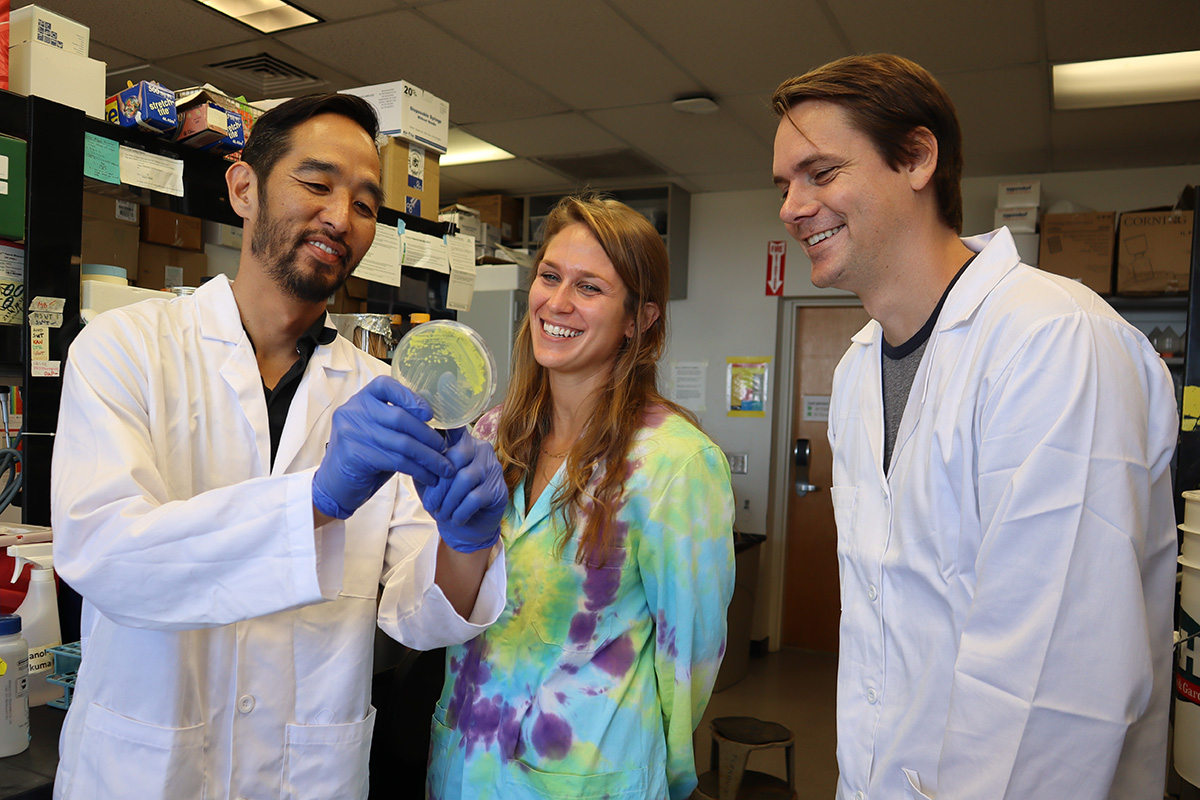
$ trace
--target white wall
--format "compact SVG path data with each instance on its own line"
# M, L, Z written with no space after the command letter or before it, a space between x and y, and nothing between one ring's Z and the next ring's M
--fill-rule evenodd
M736 523L739 530L767 534L772 544L763 550L762 581L771 573L769 561L779 550L783 523L768 518L770 491L775 478L771 473L772 428L776 402L790 402L790 387L776 395L780 299L765 296L768 241L788 241L784 294L790 297L845 297L846 293L815 288L809 280L809 263L798 244L788 237L778 217L780 197L776 189L702 194L692 195L689 259L688 299L669 303L671 333L662 378L669 378L671 362L707 361L706 409L700 416L704 428L725 452L748 453L748 474L732 477L738 504ZM1186 183L1200 183L1200 165L1149 169L975 178L963 181L965 231L970 234L991 230L998 181L1040 178L1045 207L1059 201L1070 201L1099 210L1122 211L1173 203ZM773 356L766 416L762 418L729 418L725 412L725 365L727 356ZM760 583L754 636L761 639L778 609L761 609L763 599L772 596L772 588ZM768 165L764 165L764 184L769 180Z

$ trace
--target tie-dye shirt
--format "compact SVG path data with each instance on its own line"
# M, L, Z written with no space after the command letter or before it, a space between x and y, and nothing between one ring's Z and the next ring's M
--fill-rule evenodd
M726 614L734 583L732 524L734 509L728 463L718 446L677 414L656 409L637 434L626 467L629 476L616 515L616 544L603 567L576 565L577 544L585 522L582 514L563 552L557 548L565 522L550 510L552 497L566 473L562 467L526 514L524 484L517 486L502 525L508 568L507 605L497 621L475 640L448 649L446 682L433 721L428 788L432 800L552 798L686 798L697 784L691 736L706 707L725 648ZM500 409L493 409L475 426L478 437L493 440Z

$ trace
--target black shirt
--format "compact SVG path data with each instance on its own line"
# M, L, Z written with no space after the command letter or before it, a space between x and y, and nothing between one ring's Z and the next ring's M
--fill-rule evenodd
M272 390L263 383L268 415L271 452L270 457L272 469L291 402L309 362L318 345L330 345L337 336L336 329L325 327L326 315L322 314L307 331L297 339L296 350L299 357Z

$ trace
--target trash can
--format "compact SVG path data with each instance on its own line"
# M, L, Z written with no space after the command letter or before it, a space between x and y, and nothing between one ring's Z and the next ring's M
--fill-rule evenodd
M766 539L765 535L733 531L736 575L734 591L727 615L728 628L725 654L714 687L714 691L722 691L745 677L749 666L751 634L757 591L760 546Z

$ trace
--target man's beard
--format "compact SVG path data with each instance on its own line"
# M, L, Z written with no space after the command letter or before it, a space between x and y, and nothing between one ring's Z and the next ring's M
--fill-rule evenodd
M304 231L291 239L283 222L270 216L264 201L261 205L263 209L251 241L251 253L265 261L267 274L287 293L300 301L310 303L323 303L343 285L351 273L354 261L350 250L342 238L314 229ZM330 274L335 267L319 262L314 270L306 270L299 265L300 249L306 240L321 236L333 242L343 251L336 274Z

